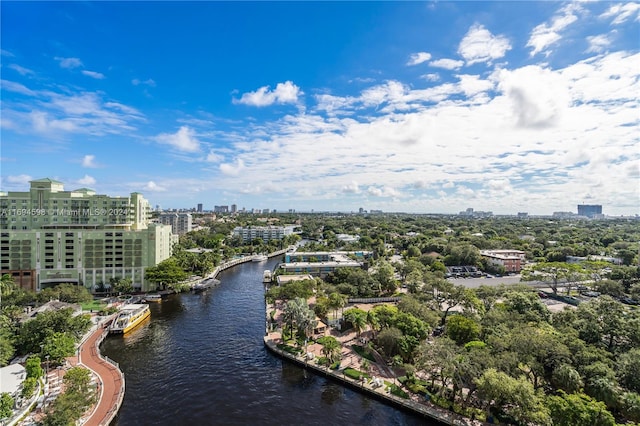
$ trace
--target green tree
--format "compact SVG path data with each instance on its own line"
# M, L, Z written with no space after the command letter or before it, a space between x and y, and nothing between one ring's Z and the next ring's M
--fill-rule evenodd
M446 329L447 335L459 345L463 345L468 342L475 340L480 336L481 326L477 322L470 318L460 315L452 315L447 321Z
M36 355L32 355L26 360L25 367L27 377L38 378L42 377L44 372L41 366L42 362L40 358Z
M149 281L160 285L161 286L167 286L172 288L177 284L187 279L188 275L178 264L175 258L169 258L152 267L147 268L145 272L145 278Z
M358 337L359 337L361 332L363 331L366 326L367 322L367 312L364 311L358 308L351 308L344 312L344 318L347 322L351 323L355 330Z
M110 283L111 287L116 293L121 294L129 294L133 293L134 289L133 287L131 278L119 278L115 277L110 279Z
M37 382L36 378L32 377L27 377L23 382L22 386L21 397L24 399L30 399L33 394L37 386Z
M326 358L332 363L339 360L340 353L341 349L341 345L339 341L335 337L331 336L324 336L316 340L322 347L321 351Z
M617 372L621 386L622 385L633 392L640 393L640 348L635 348L621 355L620 354L617 364Z
M478 394L485 402L485 406L496 408L507 413L513 417L516 421L525 423L548 424L549 420L546 410L542 404L542 400L541 395L535 392L532 384L522 377L517 379L497 370L490 368L483 373L481 377L477 379Z
M13 411L14 404L15 402L13 398L9 393L5 392L0 395L0 419L8 418L12 415Z
M522 271L521 276L522 281L542 281L548 284L556 295L558 292L558 287L563 283L568 285L573 280L580 280L585 279L589 276L586 273L582 274L583 268L577 264L571 264L564 262L540 262L529 268Z
M75 352L75 340L73 336L68 333L62 332L55 332L45 338L43 349L43 356L50 356L50 361L54 363L60 363L67 357L72 356Z
M580 393L568 394L559 390L558 395L554 395L547 397L546 403L549 409L554 426L615 426L616 424L614 417L607 409L604 403L595 400L587 395Z

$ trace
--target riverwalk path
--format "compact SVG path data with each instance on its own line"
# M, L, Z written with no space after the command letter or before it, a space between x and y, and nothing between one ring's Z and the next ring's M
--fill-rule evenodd
M78 364L89 369L97 378L97 402L90 413L81 420L82 424L92 426L109 425L117 413L124 397L125 385L124 376L116 363L104 357L100 353L99 346L108 333L108 325L110 321L98 324L95 329L79 346L77 360L69 358L70 364Z

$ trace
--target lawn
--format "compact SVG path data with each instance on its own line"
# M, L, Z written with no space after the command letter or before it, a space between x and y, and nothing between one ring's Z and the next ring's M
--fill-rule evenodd
M105 303L98 300L92 300L94 301L82 303L81 306L83 310L83 311L88 312L90 311L97 312L105 308L106 304Z

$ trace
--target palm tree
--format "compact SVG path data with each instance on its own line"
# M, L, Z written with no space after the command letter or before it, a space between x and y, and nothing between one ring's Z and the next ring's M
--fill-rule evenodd
M330 308L334 310L334 319L338 318L337 317L337 310L342 308L346 305L347 301L347 297L346 296L342 294L337 292L334 292L329 295L329 304Z
M316 341L322 345L322 352L325 357L332 363L337 360L339 353L340 355L341 346L340 342L333 336L324 336Z
M371 310L367 312L367 314L366 321L372 331L374 339L376 333L379 329L380 325L378 318L374 311Z
M361 333L364 329L365 328L367 323L366 314L363 313L359 313L353 317L353 324L354 328L356 331L357 336L359 339Z

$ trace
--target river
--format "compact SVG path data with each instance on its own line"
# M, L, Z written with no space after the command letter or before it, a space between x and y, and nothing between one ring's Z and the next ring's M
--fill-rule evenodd
M277 260L273 259L263 263L249 262L220 273L221 284L204 293L172 295L160 304L151 304L151 320L125 336L109 336L102 345L102 352L119 363L126 379L126 394L115 424L122 426L133 425L431 425L426 419L396 409L280 359L264 349L265 314L262 275L263 269L275 267Z

